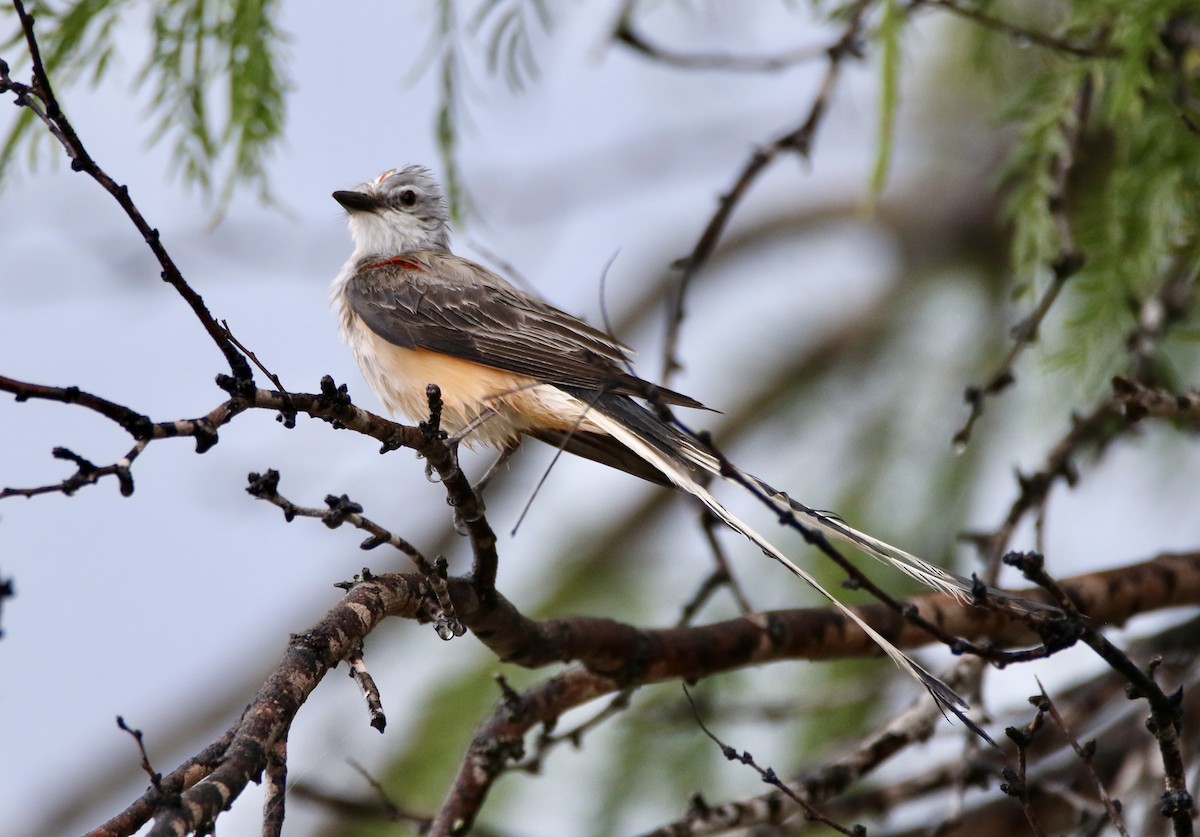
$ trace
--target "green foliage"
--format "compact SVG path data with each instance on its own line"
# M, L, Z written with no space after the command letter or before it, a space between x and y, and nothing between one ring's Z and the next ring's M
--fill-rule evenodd
M282 136L288 83L280 55L285 39L273 22L279 11L275 0L162 0L151 5L151 48L136 77L136 86L150 88L150 116L154 126L151 142L170 138L175 166L187 184L198 186L224 206L238 187L255 185L261 200L271 200L265 162L274 143ZM67 4L31 3L47 71L60 89L85 75L92 86L101 82L112 68L117 24L134 11L132 0L78 0ZM30 112L25 110L6 138L0 156L0 169L5 169L22 144L35 145ZM8 47L21 39L14 35Z
M55 83L61 87L87 74L92 85L99 84L110 68L114 52L113 31L122 11L129 5L129 0L80 0L63 11L54 11L47 3L37 2L28 4L28 11L35 18L42 59ZM28 109L22 109L14 126L5 139L0 152L0 177L12 168L11 163L23 142L28 144L32 162L36 161L38 141L52 142L50 134L39 131L29 132L34 122L34 113ZM25 43L12 9L5 9L14 28L13 34L4 40L2 47L5 52Z
M441 159L444 185L452 219L460 223L471 211L470 199L463 186L463 178L457 154L463 123L469 120L469 98L465 92L470 86L471 76L469 56L477 53L480 46L486 57L486 72L490 75L503 74L511 90L517 92L538 75L530 19L535 19L542 30L550 30L553 20L548 4L542 0L485 0L478 4L469 24L461 26L456 12L462 4L451 0L440 0L431 51L437 58L429 63L439 69L439 99L435 127L435 135Z
M1068 305L1054 360L1093 388L1101 385L1125 363L1124 339L1133 326L1136 308L1186 262L1194 262L1200 204L1200 138L1187 120L1196 118L1194 75L1188 76L1187 63L1168 48L1170 26L1178 25L1179 2L1080 2L1069 4L1056 33L1073 44L1095 44L1094 55L1077 56L1044 49L1021 63L1029 77L1009 113L1019 131L1007 168L1008 201L1006 209L1013 233L1012 258L1019 291L1042 292L1050 279L1053 262L1072 247L1086 259L1083 269L1069 283ZM1061 197L1055 171L1066 162L1072 167ZM1061 199L1066 199L1061 213L1055 214Z
M900 43L903 15L897 0L885 0L878 35L880 42L880 100L879 137L875 162L870 180L870 192L873 198L881 193L885 185L892 157L895 122L898 100L901 50Z
M1016 282L1013 294L1030 297L1034 291L1042 290L1049 277L1049 266L1064 244L1056 227L1051 208L1056 187L1055 170L1058 161L1068 150L1067 134L1074 128L1073 110L1085 70L1081 64L1072 64L1055 73L1041 73L1032 79L1024 98L1010 114L1010 118L1019 125L1019 135L1011 153L1006 180L1009 192L1005 210L1012 224L1012 261Z
M228 42L228 49L218 55L227 65L229 114L223 139L235 148L232 176L227 180L223 198L227 200L231 188L239 180L258 184L261 198L267 198L269 193L263 162L272 142L282 135L284 126L286 78L282 74L278 52L284 39L272 22L275 13L273 0L235 0L231 5L229 17L223 24L228 31L218 35L217 43Z
M443 165L443 183L452 221L461 222L468 204L463 188L461 172L457 157L459 115L464 106L461 92L466 74L456 37L458 29L453 0L440 0L434 47L438 51L439 83L439 101L436 119L435 134Z
M487 68L491 75L503 74L511 89L515 91L523 89L525 83L537 78L538 68L533 51L533 40L529 17L535 18L542 31L549 31L553 22L547 3L543 0L485 0L477 11L470 29L473 35L485 30L484 36L487 46Z
M280 4L274 0L162 0L148 4L125 0L76 0L58 3L33 1L28 8L38 21L39 40L49 74L60 89L82 79L94 87L107 77L117 53L116 30L139 7L149 6L151 46L136 75L136 87L150 90L151 142L170 141L174 166L186 184L197 186L224 208L237 188L254 187L263 203L272 201L266 161L283 134L289 85L282 54L288 38L276 27ZM485 0L472 4L439 0L430 51L425 51L414 67L432 67L438 75L440 98L434 129L441 157L448 202L455 221L461 221L470 208L458 160L458 147L464 123L468 122L472 56L483 55L486 74L503 77L514 92L538 76L535 33L550 31L555 18L547 0ZM0 170L4 170L23 146L36 156L39 144L50 141L44 132L31 131L33 114L25 109L0 147ZM17 30L3 45L9 49L23 40ZM461 8L474 5L465 25L460 19Z

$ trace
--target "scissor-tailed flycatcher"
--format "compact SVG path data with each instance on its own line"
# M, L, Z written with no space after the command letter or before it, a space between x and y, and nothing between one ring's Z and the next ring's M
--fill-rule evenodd
M466 432L464 440L509 449L526 434L639 476L674 485L695 496L717 516L826 597L942 703L953 708L967 705L956 693L891 644L758 533L718 502L703 485L707 475L721 475L721 463L694 438L661 418L634 398L675 406L702 407L700 403L677 392L653 386L626 371L629 350L607 334L517 288L484 267L450 252L447 213L440 188L426 168L411 166L389 171L351 190L332 193L347 213L355 248L330 289L341 329L367 382L388 410L418 421L428 414L426 386L433 382L442 389L444 429L453 434ZM968 601L973 583L849 527L837 518L804 507L747 473L743 479L765 493L781 512L794 514L801 524L854 546L931 587Z

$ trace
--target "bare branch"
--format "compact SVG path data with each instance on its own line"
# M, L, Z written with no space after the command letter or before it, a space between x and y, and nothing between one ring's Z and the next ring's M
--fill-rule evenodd
M206 763L207 776L180 793L176 803L157 809L157 797L135 803L135 808L145 814L138 827L153 815L156 822L149 834L159 837L186 833L213 821L260 774L276 744L282 740L302 705L327 672L352 654L362 641L388 614L411 619L419 618L428 589L421 576L394 575L386 585L377 579L357 585L319 622L306 632L293 636L282 661L269 676L232 730L218 763Z
M1200 430L1200 391L1192 390L1182 393L1175 393L1164 389L1150 387L1138 381L1117 375L1112 381L1114 394L1124 407L1126 417L1133 422L1149 417L1179 422L1194 430Z
M1182 688L1168 696L1154 680L1153 669L1158 663L1152 663L1150 673L1143 672L1125 653L1085 620L1078 621L1079 639L1129 682L1129 698L1144 698L1150 706L1151 716L1147 726L1158 742L1164 768L1166 788L1160 812L1172 821L1177 837L1193 834L1192 814L1194 802L1187 788L1185 762L1181 750ZM1018 560L1006 560L1021 569L1025 576L1045 589L1050 590L1064 607L1071 605L1070 593L1045 573L1041 555L1024 555Z
M1098 40L1093 44L1079 44L1054 36L1042 31L1019 26L991 15L979 9L951 0L911 0L911 7L916 10L922 6L931 6L944 9L982 26L1002 33L1011 37L1015 42L1033 44L1066 54L1082 58L1120 58L1122 52Z
M717 210L710 219L689 255L679 260L675 266L680 272L668 307L667 330L664 343L661 383L668 385L673 374L683 367L677 355L681 329L685 313L685 300L692 280L714 251L736 207L754 182L779 155L790 151L804 158L809 156L815 135L830 104L844 59L859 56L859 41L866 11L875 0L857 0L849 10L846 25L839 39L827 49L828 60L826 70L806 116L799 126L753 154L737 177L733 186L720 198Z
M860 744L848 753L787 782L785 788L748 799L742 799L711 806L698 797L693 798L689 811L684 817L646 833L641 837L700 837L704 835L727 833L730 829L782 823L794 813L796 806L789 806L787 802L802 800L801 809L806 804L817 804L837 797L888 760L911 745L929 740L941 716L935 701L923 695L911 708L897 715L881 728L866 736Z
M684 685L683 690L691 708L696 722L707 737L719 746L726 760L738 762L750 767L758 773L764 782L777 788L779 793L788 798L804 811L806 819L819 822L840 833L848 835L861 835L865 830L860 824L849 829L835 822L815 808L809 801L798 794L781 780L773 768L761 768L748 750L738 754L736 749L726 744L710 731L703 721L689 690Z
M968 443L975 423L982 415L987 397L1001 392L1015 381L1014 366L1027 347L1038 339L1040 328L1065 285L1084 266L1084 255L1077 250L1068 211L1067 198L1067 184L1091 105L1093 87L1091 76L1086 76L1077 95L1075 109L1063 122L1061 128L1064 138L1062 152L1056 156L1053 166L1054 192L1050 200L1050 210L1058 230L1059 250L1051 264L1053 279L1032 312L1012 329L1013 344L997 368L983 385L967 387L963 399L971 406L968 417L953 439L953 445L962 446Z
M248 362L229 339L228 332L215 321L200 295L191 288L161 242L158 230L151 227L130 197L128 187L117 183L91 157L60 106L42 61L40 50L34 31L34 19L26 10L21 0L13 0L32 61L33 82L30 86L16 85L9 79L6 64L0 77L0 92L15 92L18 105L32 108L62 145L70 160L72 170L88 174L115 199L140 233L162 267L162 279L172 286L184 299L211 338L226 358L234 378L241 383L252 383L253 376ZM35 99L43 103L40 109L35 104Z
M830 659L879 653L868 637L838 614L818 609L768 612L706 626L647 631L607 621L578 618L529 623L531 644L519 653L499 651L493 638L497 619L487 619L488 631L476 634L503 658L524 666L543 665L559 660L578 660L588 668L575 669L506 700L478 730L429 833L440 836L470 825L483 805L493 782L524 755L524 735L537 725L553 725L562 713L598 697L637 685L676 679L692 681L725 671L782 659ZM1060 583L1064 590L1094 625L1120 623L1152 601L1162 607L1200 602L1200 552L1161 556L1151 562L1102 573L1087 574ZM1034 637L1028 625L1000 612L960 606L932 593L909 601L928 619L964 636L988 636L999 644L1028 641ZM901 648L929 643L928 633L904 621L881 603L856 608L864 619ZM465 622L478 632L475 613L456 597ZM1018 591L1019 597L1036 597L1036 591ZM836 646L837 652L827 657L826 650Z
M769 73L782 71L803 63L816 60L828 54L828 46L823 44L803 46L773 55L753 56L719 52L699 53L686 53L673 50L653 43L636 28L632 20L633 14L633 3L627 3L612 34L613 40L654 61L686 70L711 70L756 73Z
M1080 761L1095 784L1106 811L1108 819L1123 837L1130 837L1119 809L1109 795L1104 783L1096 773L1092 761L1095 748L1095 741L1090 741L1087 745L1081 746L1070 729L1067 723L1039 681L1041 696L1048 714L1079 757Z
M298 506L278 493L279 473L272 469L263 474L251 473L249 477L250 486L245 490L253 496L271 503L282 509L285 519L289 522L298 516L320 519L327 526L332 529L347 523L372 535L359 545L364 550L370 550L385 544L392 546L411 558L419 571L426 574L436 573L435 568L416 547L409 542L362 515L362 507L344 495L337 497L329 494L325 499L326 509Z

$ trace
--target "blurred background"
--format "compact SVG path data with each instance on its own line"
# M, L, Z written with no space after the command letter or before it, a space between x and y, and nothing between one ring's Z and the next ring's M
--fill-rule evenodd
M331 193L412 161L459 185L454 251L489 265L598 325L606 308L618 337L638 349L638 374L659 381L671 264L687 254L752 153L805 120L828 66L821 53L847 25L818 3L635 3L630 20L653 42L686 54L770 55L811 47L816 57L769 72L679 68L613 38L624 3L285 4L273 10L285 97L280 135L254 178L227 191L234 153L218 152L208 188L193 181L175 143L186 129L160 117L153 84L136 81L152 48L150 4L113 4L112 53L100 84L64 69L58 97L92 155L130 193L209 310L291 390L313 392L328 373L366 409L380 410L338 337L326 290L352 246ZM1095 320L1097 300L1119 293L1071 286L1016 369L1018 385L990 402L964 451L950 444L966 417L962 390L987 378L1010 345L1008 332L1045 289L1054 241L1016 251L1003 204L1021 200L1023 150L1062 56L943 12L909 8L889 59L873 8L860 59L846 59L807 160L784 152L741 200L715 254L694 279L678 352L685 366L670 384L720 411L688 418L712 431L731 459L800 499L927 558L970 574L979 557L957 534L996 528L1018 491L1013 469L1032 470L1120 368L1129 312ZM358 551L359 534L295 520L244 493L248 471L280 470L282 495L305 506L345 492L374 519L463 572L469 558L442 497L409 450L379 456L377 443L302 417L290 431L266 411L238 417L202 457L188 440L155 442L136 463L134 495L122 499L114 482L0 505L0 577L11 577L18 595L4 604L0 656L0 834L72 834L96 826L144 791L135 745L114 717L144 731L153 767L166 773L232 723L287 644L340 598L333 584L361 571L409 570L401 555ZM34 128L6 165L0 201L0 373L25 381L82 388L161 420L202 416L225 399L212 380L225 364L117 205ZM672 625L713 565L689 500L583 461L558 460L516 534L511 531L554 453L531 443L489 492L489 518L501 537L500 590L530 615L604 615L648 626ZM415 811L435 809L474 728L498 698L495 671L520 687L548 676L501 665L469 636L445 644L429 628L396 621L373 634L365 652L390 720L385 736L370 729L353 681L330 676L304 708L290 736L290 779L305 789L372 799L358 763ZM759 791L759 781L698 734L677 683L640 689L629 712L550 757L541 776L510 775L499 783L482 820L502 834L632 833L680 815L695 790L719 800ZM1200 457L1187 439L1154 425L1083 468L1077 489L1053 493L1041 538L1051 569L1060 576L1127 564L1195 544L1200 527L1191 486ZM787 664L715 678L696 687L724 739L787 774L914 699L916 689L883 659L851 663ZM49 453L60 444L102 465L122 457L132 443L121 430L82 409L7 399L0 406L0 487L56 483L72 470ZM755 609L818 604L809 592L747 545L721 533L738 579ZM1052 689L1075 683L1095 666L1081 649L989 681L993 707L1019 703L1042 680ZM352 834L326 807L298 791L288 799L288 835ZM222 835L258 834L261 795L252 787L218 824ZM794 536L781 540L833 585L840 577ZM1175 380L1191 381L1192 342L1171 346ZM220 77L205 86L218 124L229 105ZM737 614L726 592L701 611L702 622ZM2 53L17 80L29 74L11 40ZM888 590L909 591L906 579L870 568ZM961 730L945 724L930 748L951 747ZM1036 534L1025 526L1011 546L1033 549ZM10 131L20 111L0 110L0 131ZM871 183L881 157L891 162L881 187ZM466 462L477 475L491 458L481 453ZM654 775L628 769L654 755Z

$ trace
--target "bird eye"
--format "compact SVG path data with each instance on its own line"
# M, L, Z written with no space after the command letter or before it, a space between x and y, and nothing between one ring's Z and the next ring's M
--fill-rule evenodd
M408 207L415 205L416 201L416 193L412 190L405 190L400 195L399 200L402 205Z

